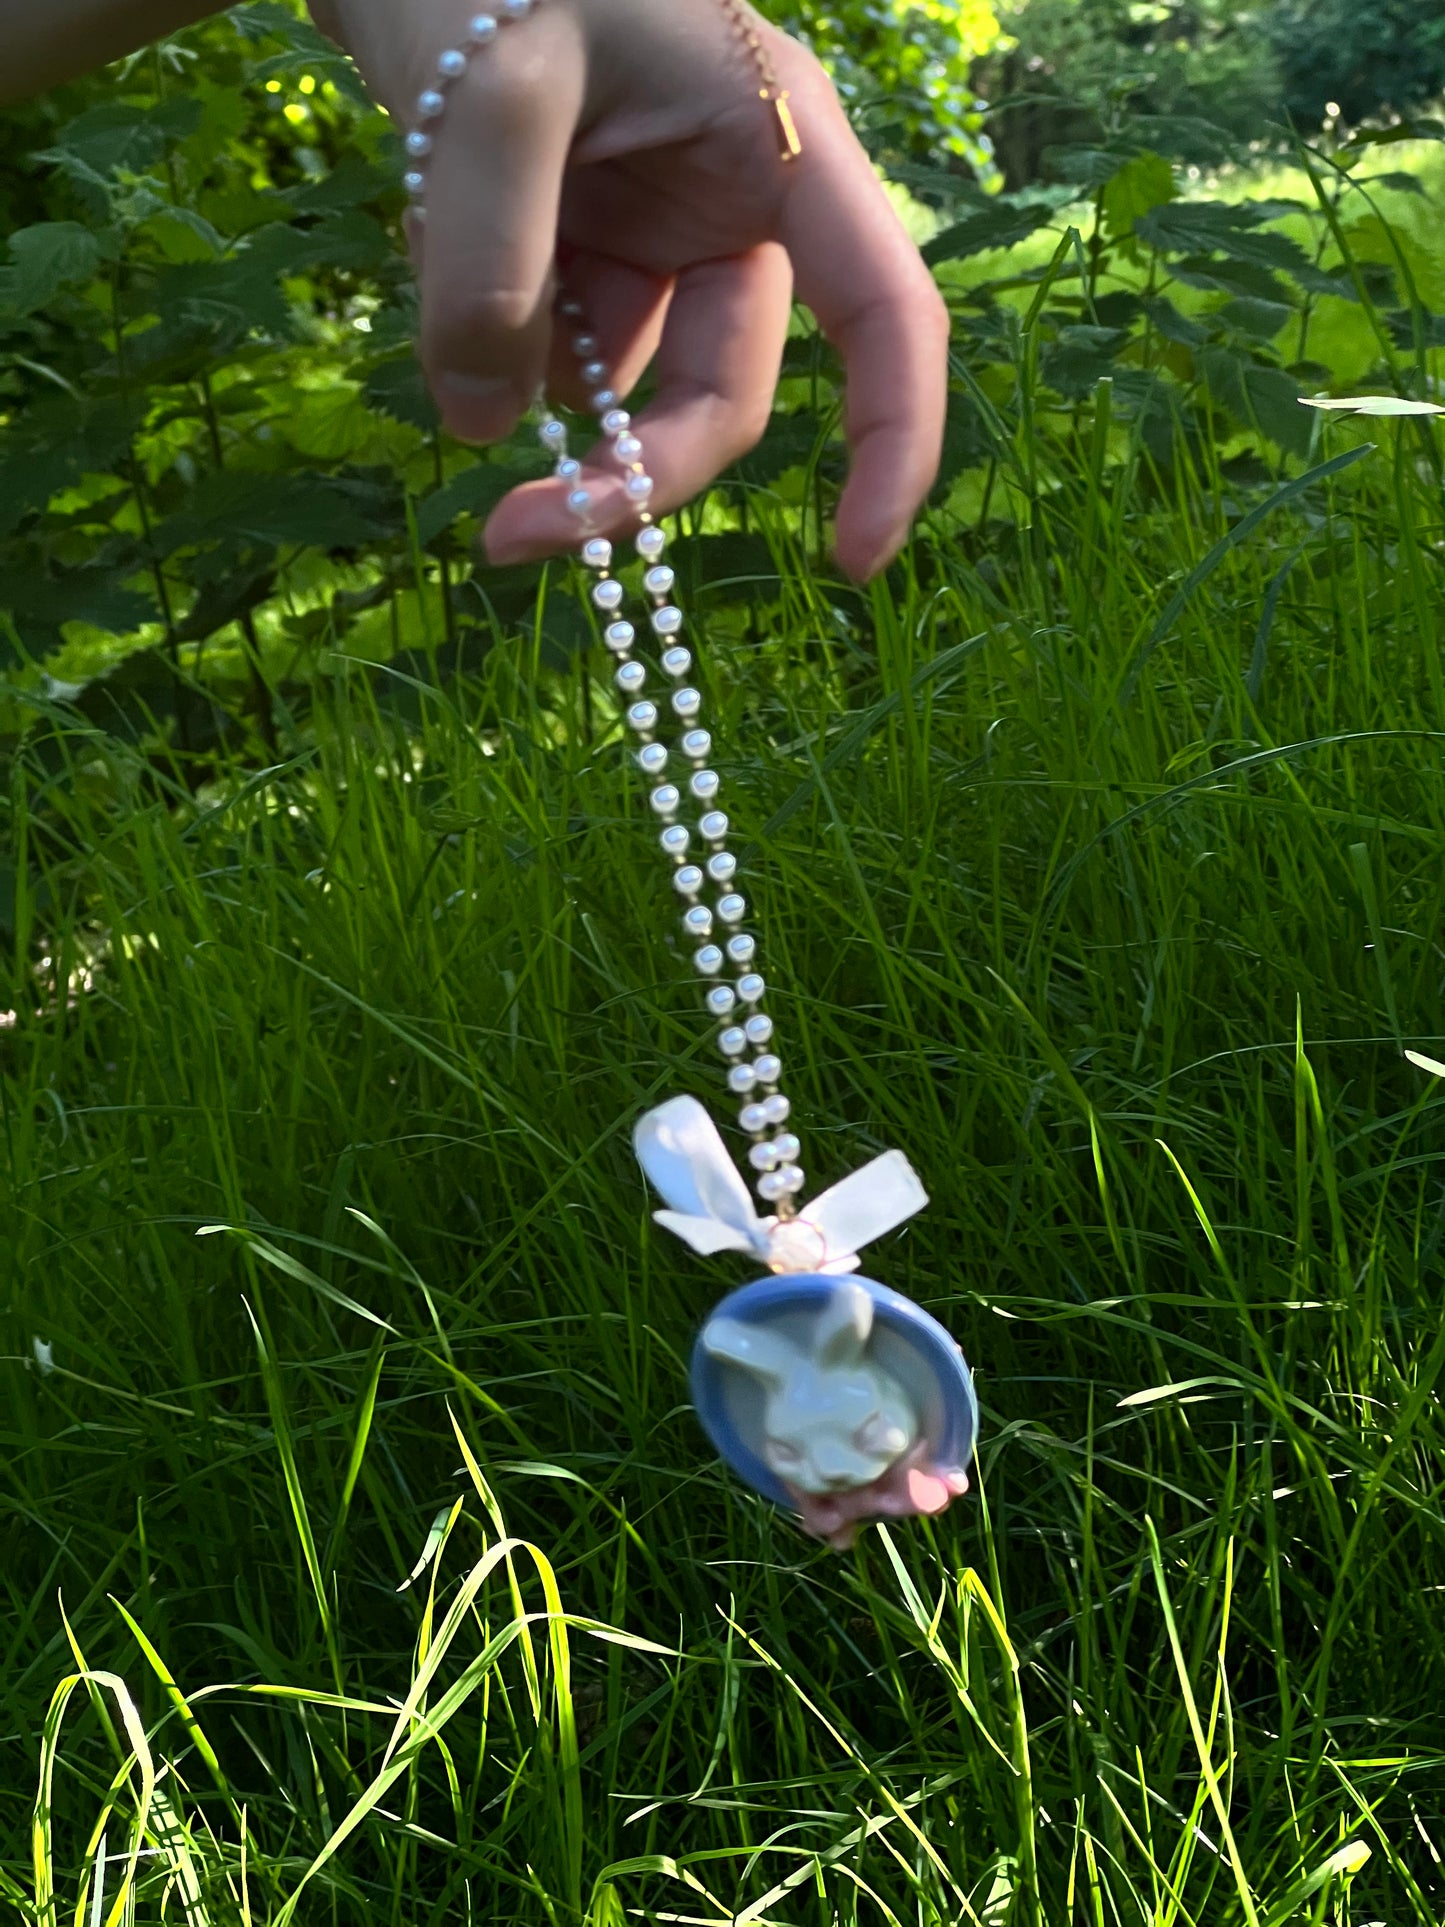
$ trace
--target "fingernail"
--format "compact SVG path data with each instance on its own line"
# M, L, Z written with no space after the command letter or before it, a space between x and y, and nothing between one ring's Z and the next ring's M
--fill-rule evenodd
M447 431L462 442L485 443L500 440L510 433L525 406L525 400L508 379L475 376L459 372L450 372L439 377L436 397Z

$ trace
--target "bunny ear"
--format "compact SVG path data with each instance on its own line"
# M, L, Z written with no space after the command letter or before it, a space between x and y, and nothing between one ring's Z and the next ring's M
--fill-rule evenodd
M855 1282L836 1287L819 1319L814 1336L813 1349L818 1362L826 1369L838 1369L860 1363L873 1325L873 1303L867 1292Z
M781 1385L795 1360L795 1348L782 1334L729 1318L719 1318L711 1321L703 1330L702 1341L707 1353L741 1367L774 1390Z

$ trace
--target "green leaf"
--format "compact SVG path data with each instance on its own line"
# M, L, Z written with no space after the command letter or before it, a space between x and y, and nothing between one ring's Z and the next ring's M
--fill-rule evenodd
M1169 161L1151 150L1145 149L1126 162L1103 187L1103 206L1106 235L1117 241L1132 237L1136 221L1154 209L1173 200L1177 193L1173 168Z
M125 586L114 571L95 566L67 570L63 575L52 577L36 572L9 576L0 588L0 608L10 615L19 633L38 654L59 645L63 625L76 620L115 635L127 635L158 618L154 603L146 596Z
M1231 261L1268 270L1292 272L1298 266L1311 266L1300 245L1289 237L1262 227L1263 220L1280 211L1276 203L1230 204L1211 202L1178 202L1153 208L1136 223L1135 234L1149 246L1163 253L1198 254L1223 254Z
M439 426L439 417L415 353L408 352L374 364L366 379L364 393L370 406L396 420L428 432L434 431Z
M424 546L431 543L463 514L483 519L509 490L523 478L518 472L499 462L479 461L457 474L418 503L415 513L418 536Z
M345 212L377 201L398 191L398 181L395 169L382 166L349 149L320 179L290 191L288 198L297 214L320 215Z
M1103 328L1090 325L1064 326L1042 357L1040 370L1043 380L1059 394L1070 399L1081 399L1091 391L1100 379L1112 374L1114 359L1129 339L1128 330Z
M1001 205L969 215L947 228L927 243L923 250L924 259L932 266L944 262L963 259L982 252L1013 247L1052 219L1050 206L1034 204L1025 206Z
M1410 350L1416 346L1417 334L1420 344L1426 348L1445 348L1445 317L1422 309L1413 311L1406 309L1392 312L1385 317L1393 339L1400 347Z
M1435 119L1405 117L1385 127L1365 129L1353 135L1342 152L1358 151L1369 147L1411 141L1445 142L1445 124Z
M1256 429L1285 452L1302 455L1308 453L1311 437L1309 419L1300 411L1301 390L1282 369L1266 366L1222 348L1207 348L1199 354L1199 367L1213 397L1242 424Z
M9 248L15 264L8 290L10 303L19 313L29 313L48 304L60 289L90 280L100 262L100 246L90 229L72 221L37 224L10 235Z
M1164 339L1192 349L1203 346L1208 337L1208 330L1200 322L1184 314L1164 296L1156 296L1145 302L1145 310L1152 325Z
M169 147L194 131L200 125L202 110L199 102L178 96L164 102L119 100L106 101L82 113L62 129L53 146L35 156L87 181L107 181L118 172L143 173L162 157Z
M1237 333L1244 334L1261 341L1271 341L1279 334L1294 315L1294 309L1287 304L1253 297L1237 297L1225 303L1211 316L1211 320Z
M1170 264L1175 279L1186 285L1203 290L1269 300L1283 300L1287 294L1287 287L1270 271L1253 264L1235 260L1215 260L1206 255L1188 257Z
M995 438L990 432L985 417L973 396L954 392L949 395L940 466L929 500L942 503L953 483L964 470L985 463L996 450Z
M291 546L349 550L401 528L401 514L378 488L334 476L224 471L207 476L190 495L187 508L164 522L155 532L156 549L164 556L183 548L219 543L274 549Z
M802 411L793 414L775 413L758 445L738 462L737 471L745 481L757 485L766 485L775 481L790 468L807 464L814 456L822 426L811 412Z

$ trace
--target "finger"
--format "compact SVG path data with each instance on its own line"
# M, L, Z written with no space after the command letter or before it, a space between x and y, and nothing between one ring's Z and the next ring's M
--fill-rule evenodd
M635 386L658 350L672 290L671 280L602 255L572 250L559 253L559 271L566 296L574 299L582 314L573 316L560 307L553 331L547 378L548 395L578 411L585 410L596 382L583 379L601 365L607 386L624 399ZM594 355L577 352L575 344L584 330L599 344Z
M808 89L805 152L783 211L782 234L793 262L799 294L841 354L846 369L846 425L853 461L838 513L836 547L840 566L860 580L875 574L896 554L938 470L947 402L949 318L929 270L900 223L830 88Z
M655 485L648 507L662 514L694 496L759 439L770 416L791 309L791 269L780 246L769 242L740 256L693 266L678 276L659 351L657 396L633 423ZM518 488L498 505L484 532L487 555L495 564L534 559L573 545L580 525L568 508L565 487L552 481ZM638 504L628 496L621 468L604 448L592 451L582 479L592 500L588 531L613 533L635 522Z
M425 247L422 251L421 359L447 428L461 439L480 443L508 434L543 380L551 336L551 280L563 173L583 99L583 61L568 15L561 9L529 16L525 30L504 29L452 92L427 168Z

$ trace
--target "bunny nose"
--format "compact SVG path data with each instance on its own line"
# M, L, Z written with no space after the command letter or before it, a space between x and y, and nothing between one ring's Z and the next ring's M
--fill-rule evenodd
M852 1455L836 1450L830 1451L826 1449L815 1450L814 1460L819 1477L830 1491L854 1489L867 1482L868 1468Z

